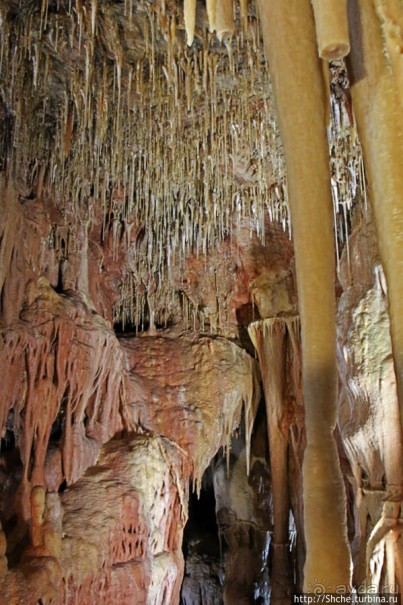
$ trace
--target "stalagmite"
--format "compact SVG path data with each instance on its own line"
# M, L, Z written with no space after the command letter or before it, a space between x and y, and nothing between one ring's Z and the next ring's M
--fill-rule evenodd
M350 586L350 558L346 529L346 505L343 483L333 433L336 420L337 380L335 326L335 272L331 197L327 142L325 126L325 94L321 68L317 54L314 20L310 0L292 0L286 3L259 0L258 4L266 52L269 61L279 121L280 132L285 150L289 193L295 249L302 336L303 376L307 439L303 468L305 533L307 550L307 557L304 570L304 590L314 590L319 580L330 591L341 585Z
M349 53L350 47L347 13L347 0L312 0L315 18L317 39L319 55L322 59L329 61L340 59L344 57Z
M187 40L187 45L190 46L193 44L195 30L196 14L196 0L184 0L184 17L185 25Z
M383 51L382 29L373 5L390 4L378 2L370 3L360 0L350 3L350 26L353 38L359 40L359 45L353 45L348 64L354 110L359 134L361 139L371 201L373 206L379 249L386 276L388 293L392 346L400 411L396 409L392 423L394 434L389 436L393 445L385 462L388 494L401 497L402 491L402 469L403 371L403 207L402 199L403 183L402 159L403 155L403 117L395 80Z

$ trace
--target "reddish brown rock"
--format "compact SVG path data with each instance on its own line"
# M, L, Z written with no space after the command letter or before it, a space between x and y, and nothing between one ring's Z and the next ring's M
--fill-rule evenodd
M97 602L107 605L113 602L131 605L134 595L138 604L163 605L169 602L177 602L183 573L183 558L181 548L181 538L187 512L187 460L176 446L165 439L138 436L111 442L103 448L97 466L89 469L81 480L64 493L61 504L57 494L47 496L46 503L39 497L45 494L37 490L33 493L38 505L33 508L33 526L36 546L27 552L20 571L11 570L1 578L1 603L13 603L36 604L39 599L57 604L78 602L84 605ZM63 525L59 516L64 510ZM39 510L37 522L34 511Z
M121 338L120 342L125 353L128 371L125 390L129 412L134 424L160 435L164 435L177 443L186 453L192 466L194 479L199 482L206 467L221 446L230 447L231 435L234 429L240 426L242 413L244 408L247 442L249 448L252 426L260 395L257 364L246 352L227 340L219 337L214 338L190 332L179 334L166 332L158 336L145 336L137 339Z
M60 443L62 456L49 452L47 474L52 492L58 488L54 481L64 478L70 483L76 481L88 466L95 462L100 446L123 427L123 403L121 390L122 370L122 355L117 339L106 322L89 309L79 296L73 293L62 295L56 293L45 278L40 278L37 283L29 282L20 321L10 325L2 331L1 361L5 378L1 394L0 417L1 431L5 429L8 417L15 435L23 466L22 489L25 493L29 486L45 485L45 472L46 456L53 426L57 423L63 428ZM29 519L29 511L25 510L23 517Z

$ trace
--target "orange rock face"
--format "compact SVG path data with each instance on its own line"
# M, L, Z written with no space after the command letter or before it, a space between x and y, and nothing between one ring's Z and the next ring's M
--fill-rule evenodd
M246 433L249 443L253 420L260 397L257 364L247 353L225 339L208 337L193 333L178 335L168 333L161 336L120 340L126 357L128 368L125 390L129 412L134 424L175 441L186 454L193 469L194 479L199 482L204 471L217 450L223 446L229 448L233 429L240 426L243 407L245 407Z
M0 358L4 376L0 396L0 429L3 436L0 469L1 603L36 603L40 599L57 603L132 603L134 593L138 603L177 603L183 575L182 535L187 516L189 478L200 486L202 474L220 447L230 447L232 430L245 426L248 443L260 395L258 363L235 343L223 337L205 335L186 329L179 321L169 330L152 330L140 336L117 334L112 330L113 302L117 300L131 243L125 236L117 248L110 236L100 242L96 220L87 234L72 220L69 226L61 215L40 200L23 205L13 190L3 188L2 207L13 211L14 227L3 230L3 295ZM251 309L250 283L261 274L250 248L240 241L238 261L243 268L231 273L233 315L228 330L237 330L237 309L246 304ZM200 306L212 299L215 285L201 279L196 291ZM181 278L189 285L192 270ZM273 241L280 242L283 236L273 232ZM234 250L224 250L227 263ZM272 269L275 274L279 265L274 262Z

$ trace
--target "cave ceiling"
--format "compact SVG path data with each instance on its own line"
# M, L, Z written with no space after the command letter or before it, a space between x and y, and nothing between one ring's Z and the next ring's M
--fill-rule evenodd
M182 5L175 2L142 2L3 1L2 8L0 110L3 118L0 142L3 167L14 182L22 199L34 201L46 192L54 201L48 236L61 262L66 254L65 247L75 248L72 224L79 222L87 232L98 230L101 247L108 240L115 266L108 270L119 283L119 293L113 296L108 316L116 324L138 327L150 323L162 326L180 319L234 334L234 308L241 314L242 294L235 303L228 294L235 286L242 291L243 248L252 240L252 256L258 257L271 228L282 241L291 234L284 160L272 97L268 64L265 59L255 6L250 2L244 15L236 7L235 36L209 33L205 4L197 2L194 44L187 46ZM329 138L333 178L333 194L340 256L348 232L351 206L362 205L365 189L359 142L354 131L346 75L341 61L330 68L331 91ZM265 281L255 267L251 280L259 299L259 281ZM196 271L202 275L203 288L191 281ZM210 275L201 269L211 251Z

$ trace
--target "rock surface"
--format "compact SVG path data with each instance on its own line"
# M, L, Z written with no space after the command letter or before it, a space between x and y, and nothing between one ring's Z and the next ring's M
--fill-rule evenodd
M374 228L368 216L365 221L354 231L350 239L350 265L344 260L340 276L344 291L339 301L338 327L339 368L342 385L340 392L339 425L343 443L351 468L349 479L353 486L356 506L353 552L355 567L355 581L359 584L364 582L378 590L384 586L394 587L402 582L401 570L402 540L400 468L402 462L400 453L396 445L399 441L400 426L395 374L392 356L386 282L378 256Z

